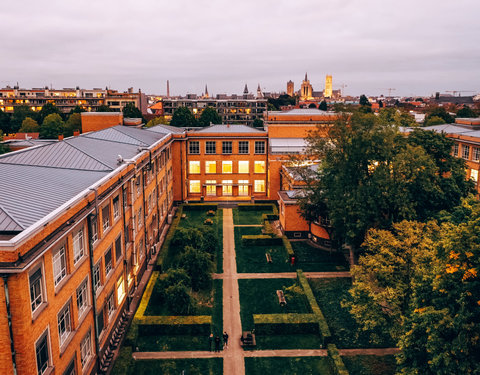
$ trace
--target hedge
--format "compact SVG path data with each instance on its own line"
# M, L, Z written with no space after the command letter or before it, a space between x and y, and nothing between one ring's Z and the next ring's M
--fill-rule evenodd
M119 375L131 375L133 368L132 361L133 363L132 352L132 347L124 346L120 348L118 357L116 359L111 373Z
M272 221L279 220L279 215L277 214L262 214L262 221Z
M256 333L265 335L278 334L297 334L302 333L311 334L309 333L317 334L319 333L318 318L315 314L254 314L253 317Z
M180 324L182 323L174 324L176 323L168 324L159 324L155 323L149 324L138 324L138 336L166 335L174 336L175 335L205 335L207 338L211 331L211 316L210 321L202 324ZM191 318L189 317L176 317L172 316L167 318Z
M331 362L334 372L335 375L349 375L349 373L343 361L335 344L328 344L327 347L328 356Z
M288 324L311 323L315 323L319 321L316 315L311 313L303 314L289 313L287 314L253 314L254 324Z
M278 238L272 237L268 235L242 235L242 244L246 246L253 246L274 245L278 245L282 244L282 238Z
M294 256L294 251L289 240L288 239L284 234L282 237L282 240L283 244L287 251L289 258L293 256Z
M186 315L184 316L142 316L135 319L139 325L210 325L212 321L212 317L209 315Z
M196 203L192 204L189 204L183 205L183 211L205 211L212 210L216 211L218 208L218 204L206 203Z
M243 203L239 203L237 206L239 211L258 211L267 209L271 209L274 213L275 212L275 208L274 210L275 205L266 203L268 204Z
M268 221L264 221L264 234L272 236L274 235L274 231L272 226L270 222L267 220Z

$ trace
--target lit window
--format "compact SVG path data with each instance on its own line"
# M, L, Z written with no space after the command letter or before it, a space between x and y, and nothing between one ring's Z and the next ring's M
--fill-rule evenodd
M71 332L71 325L70 306L70 302L68 302L66 306L60 311L57 317L58 325L59 337L59 341L61 347L70 334Z
M211 196L216 196L216 180L206 180L206 195Z
M49 360L48 337L48 330L46 330L37 341L35 347L36 351L36 355L37 371L38 375L43 375L47 371L49 364Z
M249 180L239 180L238 183L238 195L241 196L248 196L249 194L248 188Z
M82 228L76 232L73 236L73 246L74 264L75 264L85 255L84 236L83 228Z
M206 161L205 164L206 169L206 173L210 173L212 174L216 173L216 161Z
M200 193L201 191L200 180L190 180L189 185L190 193Z
M222 153L225 154L231 154L232 152L232 142L230 141L223 141L222 144Z
M265 161L255 161L254 164L254 172L257 173L265 173Z
M216 154L216 142L214 141L206 141L206 151L205 149L206 154Z
M470 146L464 145L462 147L462 158L466 159L468 160L469 158Z
M81 342L81 362L82 368L85 368L89 361L92 355L91 331L89 330Z
M255 180L254 183L254 192L265 192L265 180Z
M189 164L189 173L192 174L199 174L200 172L200 161L190 161Z
M29 277L30 289L31 307L33 313L44 301L44 288L42 270L41 264Z
M55 286L59 284L64 278L67 275L66 262L65 246L62 246L53 256L53 266L54 280Z
M239 154L249 154L249 141L239 141Z
M479 181L478 180L478 172L479 174L478 170L471 169L470 174L470 179L475 182Z
M265 154L265 141L255 141L255 154Z
M110 225L110 209L109 205L106 205L102 210L102 225L104 233L109 227Z
M190 141L189 144L189 154L200 154L200 150L199 141Z
M89 305L88 298L88 279L87 277L80 285L77 289L76 292L77 303L78 317L80 318L87 309Z
M239 161L238 164L238 173L249 173L249 161Z
M117 281L117 286L116 284L117 290L117 297L118 305L120 305L123 301L125 297L126 293L125 292L125 288L123 276L121 276Z
M232 187L233 181L231 180L223 180L222 183L222 195L227 196L231 196L232 194Z
M232 173L232 161L222 161L222 173Z

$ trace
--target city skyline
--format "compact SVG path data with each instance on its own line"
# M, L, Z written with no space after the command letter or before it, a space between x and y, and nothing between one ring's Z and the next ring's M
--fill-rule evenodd
M333 75L333 89L339 89L344 83L346 95L389 95L389 87L393 96L427 96L440 92L466 90L464 96L479 93L480 79L477 66L480 59L480 51L472 47L480 31L480 25L475 20L480 4L471 0L461 0L453 4L443 4L429 0L418 4L409 0L395 6L375 0L361 2L345 1L321 5L305 0L296 3L265 1L228 4L218 1L188 3L184 1L169 3L146 1L133 3L108 1L102 2L40 4L29 0L21 3L12 3L4 6L0 19L6 30L14 30L0 47L0 86L19 84L23 88L51 86L55 88L79 86L83 88L109 87L123 91L132 86L145 92L160 95L166 93L166 80L170 81L170 95L201 94L207 83L210 94L241 93L246 83L253 94L259 84L263 91L275 92L286 91L286 81L293 80L297 91L306 71L315 91L323 91L327 74Z

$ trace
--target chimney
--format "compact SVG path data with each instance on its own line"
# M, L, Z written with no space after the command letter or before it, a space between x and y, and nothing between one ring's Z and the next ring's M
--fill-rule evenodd
M230 126L231 125L227 123L226 127L227 126L228 129Z
M59 134L61 135L58 135L58 139L59 141L63 141L64 137L63 134Z
M75 137L80 135L80 131L78 130L77 130L73 132L73 136Z

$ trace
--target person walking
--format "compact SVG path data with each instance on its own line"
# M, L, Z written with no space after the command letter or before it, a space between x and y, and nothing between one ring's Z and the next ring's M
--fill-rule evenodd
M221 337L217 336L215 338L215 352L220 352L220 338Z
M226 331L223 333L224 347L228 347L228 340L229 336Z
M212 332L209 337L209 350L212 351L214 350L214 337Z

